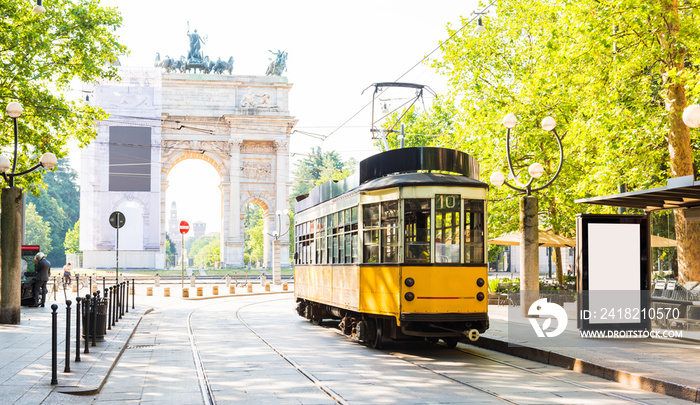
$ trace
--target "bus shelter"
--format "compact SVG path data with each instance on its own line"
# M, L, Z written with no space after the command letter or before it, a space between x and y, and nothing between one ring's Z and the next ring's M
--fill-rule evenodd
M667 180L667 186L650 189L576 200L577 203L602 205L643 210L645 215L596 215L582 214L577 219L577 258L579 282L578 288L583 299L579 301L579 314L578 324L580 329L647 329L652 326L667 328L700 329L700 279L679 285L675 280L651 280L651 250L652 242L649 216L651 212L669 209L681 209L686 220L691 221L700 220L700 181L695 181L692 175ZM657 313L664 313L662 318L657 317ZM631 314L632 318L626 318L624 314ZM610 317L612 311L617 316Z

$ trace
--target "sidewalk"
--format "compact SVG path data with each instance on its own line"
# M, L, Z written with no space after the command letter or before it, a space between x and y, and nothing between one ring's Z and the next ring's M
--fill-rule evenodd
M89 346L90 353L83 353L85 343L81 342L80 362L76 363L75 339L76 316L74 298L71 310L70 371L65 373L66 307L63 297L57 297L58 301L48 300L44 308L21 307L21 322L17 325L0 325L0 385L2 389L2 403L38 404L45 400L53 391L67 393L90 395L97 393L104 383L110 371L124 349L146 309L142 304L133 310L129 299L129 313L125 313L106 334L104 342L97 342L97 347ZM57 385L51 385L52 345L52 304L58 304L57 317L58 332L57 347Z
M641 338L612 339L606 338L588 339L582 338L576 327L575 316L570 315L567 329L554 340L534 336L532 326L521 318L513 323L512 317L509 324L509 309L519 311L520 307L513 307L489 305L490 327L474 345L528 359L623 383L634 387L695 402L700 404L700 332L683 331L683 339Z
M153 285L137 283L136 288L135 306L129 296L129 311L107 331L104 342L97 342L97 346L89 346L89 353L84 353L84 341L80 345L80 362L75 362L76 321L75 300L76 293L69 293L67 298L71 300L70 372L65 372L66 304L62 293L57 294L55 301L51 292L44 308L21 307L21 320L19 325L0 325L0 404L52 404L56 403L89 404L105 383L112 369L125 349L144 315L156 307L182 299L178 288L173 289L173 297L164 297L164 287L153 288L153 296L146 296L146 289ZM52 367L52 304L57 304L57 385L51 385ZM254 293L248 293L241 288L237 289L237 296L243 297L253 295L278 293L279 287L272 292L264 292L263 286L255 285ZM223 293L216 297L211 296L210 286L205 297L196 297L192 290L192 300L218 298L232 295ZM80 294L88 293L86 288Z

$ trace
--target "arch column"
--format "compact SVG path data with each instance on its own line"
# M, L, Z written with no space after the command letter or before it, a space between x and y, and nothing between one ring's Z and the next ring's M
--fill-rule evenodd
M228 182L228 190L224 190L223 194L224 202L224 227L225 227L223 240L225 256L224 260L227 266L232 267L244 267L244 244L243 231L241 227L241 185L240 181L241 163L241 140L230 140L230 152Z

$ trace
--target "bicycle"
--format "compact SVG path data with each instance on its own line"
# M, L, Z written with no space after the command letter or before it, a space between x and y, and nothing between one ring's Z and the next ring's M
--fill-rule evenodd
M74 280L71 278L67 284L66 281L64 277L60 277L57 281L57 285L59 289L67 290L72 288L72 287ZM78 284L78 289L81 290L85 288L85 285L82 279L77 282Z

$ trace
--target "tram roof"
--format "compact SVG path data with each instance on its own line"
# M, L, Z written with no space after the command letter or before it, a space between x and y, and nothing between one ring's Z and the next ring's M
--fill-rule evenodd
M414 147L391 150L374 155L360 162L358 171L352 176L338 182L331 180L314 188L306 195L297 197L295 211L300 212L353 190L365 191L404 186L434 185L451 186L464 186L488 188L488 185L478 180L479 172L478 162L471 156L463 152L452 149L429 147ZM448 172L457 174L434 173L430 171Z

